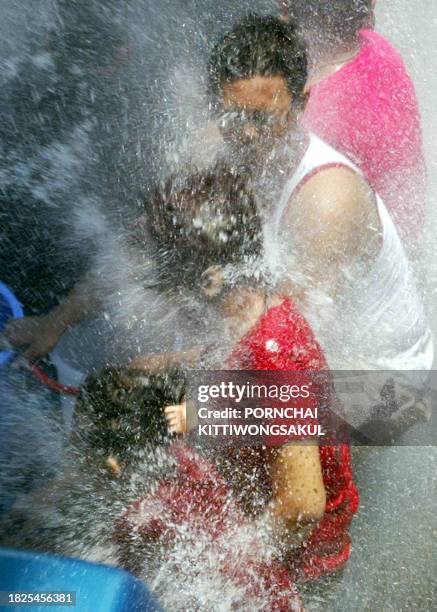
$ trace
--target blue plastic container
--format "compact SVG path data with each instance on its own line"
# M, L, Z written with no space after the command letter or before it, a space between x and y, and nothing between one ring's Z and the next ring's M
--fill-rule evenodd
M0 610L13 611L47 612L47 610L61 612L136 612L163 612L160 607L153 598L145 584L127 572L106 566L86 562L79 560L10 549L0 549L0 592L36 592L64 592L75 593L75 605L56 605L44 606L36 604L0 606Z
M21 305L8 287L0 281L0 334L8 321L12 318L18 318L23 317L23 310ZM0 351L0 368L10 360L13 354L13 351L3 350L5 351Z

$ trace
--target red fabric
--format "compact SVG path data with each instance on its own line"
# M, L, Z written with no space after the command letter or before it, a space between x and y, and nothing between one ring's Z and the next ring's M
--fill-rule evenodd
M294 307L290 299L284 299L280 305L270 308L259 320L256 324L242 339L228 360L228 366L233 369L303 371L313 371L326 370L328 366L323 353L309 325L305 319Z
M117 541L141 538L145 542L169 543L175 539L181 528L185 543L190 537L194 539L201 533L206 533L211 540L211 551L221 551L219 570L223 577L243 590L243 598L242 605L249 606L251 597L261 597L267 605L266 610L273 612L287 612L291 610L298 612L303 610L299 595L291 579L290 574L280 563L273 559L260 561L256 550L249 550L244 556L232 554L232 550L221 550L217 539L245 522L244 516L231 496L227 485L213 465L201 457L194 451L183 445L175 444L172 448L172 452L177 462L176 470L171 477L161 481L156 491L140 499L127 509L118 521L115 530ZM205 561L205 569L209 565Z
M70 395L77 396L80 392L80 388L72 386L67 386L60 384L56 381L52 379L45 373L43 369L35 364L31 363L27 364L27 362L24 366L25 368L30 370L38 379L42 384L46 386L53 391L63 395Z
M299 574L310 579L340 569L348 560L350 552L350 540L348 529L353 515L358 509L359 497L353 478L349 446L343 444L338 446L320 446L320 453L324 482L327 493L327 502L325 514L300 552ZM308 323L288 298L278 306L271 308L242 340L230 358L230 367L237 369L300 371L328 370L325 357Z
M169 542L174 538L179 527L184 524L189 524L191 532L206 530L213 540L227 531L227 525L239 524L243 522L243 515L230 496L228 486L212 464L199 456L196 452L181 444L174 444L171 450L177 462L176 470L170 477L162 480L154 493L138 500L124 513L117 529L129 535L135 533L146 539L164 539Z
M395 220L404 237L417 241L423 226L425 207L425 182L426 174L422 144L420 114L413 84L401 57L388 41L376 32L365 30L360 33L361 41L361 50L355 59L332 75L311 87L309 99L304 118L304 126L358 165L375 191L380 194Z
M237 370L244 369L274 371L279 370L302 373L299 377L299 385L311 384L312 392L308 398L299 398L299 408L313 410L318 407L318 399L310 372L328 369L324 355L304 317L293 307L290 300L286 299L279 305L270 309L242 339L231 355L228 361L228 367ZM279 446L287 442L287 437L283 435L271 436L264 440L267 446ZM293 419L293 425L316 425L317 421L309 418L305 419ZM288 425L287 419L277 419L270 421L276 425ZM295 435L293 441L305 438Z
M117 538L134 540L139 537L147 541L171 542L177 534L179 526L187 525L193 538L200 532L207 533L213 544L223 535L244 522L243 514L234 500L226 483L213 465L183 445L174 445L172 451L176 459L176 472L160 483L156 491L139 500L125 511L116 528ZM326 513L295 558L296 578L314 578L339 569L347 562L350 552L349 523L358 506L358 493L353 482L349 449L346 445L320 447L320 453L327 498ZM228 362L232 368L240 368L298 371L326 369L327 365L323 354L304 318L295 310L290 300L285 300L278 306L270 309L247 336L242 340ZM255 595L261 590L269 592L270 610L288 610L291 602L299 610L299 600L293 585L290 573L280 564L272 560L267 563L257 561L257 555L249 551L245 558L231 559L222 567L222 573L240 585L249 586ZM279 350L272 351L272 346Z

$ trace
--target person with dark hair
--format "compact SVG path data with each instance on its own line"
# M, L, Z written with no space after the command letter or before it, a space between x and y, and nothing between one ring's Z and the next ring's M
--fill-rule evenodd
M263 227L256 200L245 179L234 169L220 161L213 169L171 176L153 190L146 204L147 216L144 220L147 230L142 223L133 231L132 240L139 250L146 247L145 239L153 250L156 267L156 286L166 297L175 302L188 296L190 303L196 310L199 304L202 319L206 319L208 310L204 303L216 307L215 295L218 291L224 310L233 311L235 301L236 323L232 324L230 316L226 316L228 331L223 337L223 330L219 330L222 342L235 342L234 333L242 326L241 317L245 317L244 326L256 321L265 306L264 293L256 290L254 274L261 285L266 281L262 274L261 263L263 251ZM193 362L199 360L205 348L194 341L188 349L174 353L151 355L135 358L130 364L133 369L165 371L172 363L183 361ZM230 298L227 307L223 302L226 297ZM238 308L244 302L245 309Z
M319 371L328 369L327 363L310 327L291 300L270 290L262 269L262 224L255 200L242 177L221 164L219 174L194 175L182 181L174 177L152 199L152 235L165 253L160 277L175 290L195 291L200 299L214 308L231 332L232 342L226 361L226 368L256 370ZM304 575L315 577L343 566L349 557L350 541L347 531L352 517L357 508L357 492L353 481L348 450L335 447L319 449L317 445L293 445L284 437L279 440L265 439L264 443L269 449L260 456L271 476L271 499L268 509L269 520L279 539L293 537L322 520L311 538L311 549L298 551L302 557L299 569ZM137 503L146 510L148 502L163 508L163 517L158 519L147 511L140 518L139 530L146 538L154 532L167 539L166 515L179 517L175 521L198 521L206 490L208 502L214 503L215 492L210 490L210 477L199 476L195 466L188 467L196 458L178 447L179 476L163 482L154 495ZM167 406L165 412L171 431L181 434L190 430L196 420L183 402ZM235 481L245 469L246 453L238 470L233 469L229 479ZM189 506L189 516L180 507L184 498L193 500ZM141 360L137 360L130 368L142 370ZM240 482L237 486L239 497L246 493ZM341 494L342 504L333 506L332 502ZM314 401L317 406L322 399L315 393ZM147 526L147 516L153 522L154 528ZM206 529L212 528L205 518ZM128 522L138 520L135 514ZM250 515L257 514L251 506Z
M426 171L422 143L420 114L413 83L399 54L384 37L373 31L374 13L374 0L284 0L280 2L286 16L295 22L307 43L309 54L308 102L303 120L305 127L357 164L372 187L383 199L396 224L404 243L413 254L419 245L424 222Z
M108 473L117 476L123 472L132 473L138 463L144 460L146 450L169 444L171 440L163 410L169 403L181 401L185 390L185 377L182 371L177 368L173 368L165 373L146 376L137 376L127 368L108 367L97 373L89 376L82 387L75 408L71 438L72 451L79 464L86 470L97 469L106 469Z
M250 15L245 19L237 23L231 32L223 37L212 50L208 65L209 90L212 108L224 140L235 155L235 160L254 176L258 171L264 176L269 167L278 164L280 158L272 153L279 140L288 138L293 134L305 106L306 98L304 89L307 78L307 60L304 46L295 29L273 17L261 17L257 15ZM245 99L244 105L239 104L240 97Z
M180 283L183 269L183 284L187 287L195 288L199 286L204 270L223 261L228 265L236 264L259 255L262 250L262 228L254 196L248 189L246 180L225 164L219 163L213 169L184 176L172 176L166 180L164 185L154 191L147 205L151 238L155 242L158 252L158 259L164 259L164 265L160 265L160 283L163 288L170 288Z
M247 18L237 23L230 34L225 36L212 50L209 60L209 87L212 94L218 96L226 84L241 79L246 79L250 77L280 75L284 77L291 93L297 98L301 95L306 81L306 66L307 62L305 50L296 30L290 27L273 17L263 17L253 14ZM270 45L270 53L259 53L259 50Z
M306 69L305 52L294 22L283 23L270 17L251 16L237 24L217 45L210 56L209 73L215 98L213 102L219 125L228 141L242 160L249 159L246 168L258 179L264 173L271 175L265 197L278 192L266 213L266 257L281 279L289 284L291 295L305 311L327 356L331 367L335 369L430 370L433 359L433 342L408 261L396 227L383 200L367 181L364 171L351 160L312 133L304 130L299 122L307 99L305 92ZM325 296L330 308L320 308L320 301L312 299L315 290ZM277 58L296 58L291 69ZM341 337L348 337L348 343L338 343Z

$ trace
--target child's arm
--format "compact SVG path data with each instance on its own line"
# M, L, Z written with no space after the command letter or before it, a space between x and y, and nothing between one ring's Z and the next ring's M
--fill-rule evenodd
M176 364L187 364L194 365L200 360L204 347L191 347L191 348L171 353L153 354L136 358L130 362L128 368L134 372L156 373L163 372L167 370Z
M112 284L116 277L112 274L107 280L105 273L101 276L90 270L84 278L76 283L69 295L57 306L48 313L42 316L26 317L9 322L0 338L0 345L4 342L7 347L24 348L23 357L32 360L44 356L54 348L65 331L89 317L97 316L104 308L105 304L113 289L112 285L108 286L108 279ZM136 271L146 268L146 264L151 262L147 250L147 236L140 217L135 227L139 227L143 240L140 248L128 250L127 260L130 275L135 276ZM125 268L122 275L126 273Z
M316 522L324 515L326 503L326 493L324 485L318 445L286 444L274 453L270 465L273 489L273 498L269 506L269 513L273 520L275 526L292 533L302 526Z

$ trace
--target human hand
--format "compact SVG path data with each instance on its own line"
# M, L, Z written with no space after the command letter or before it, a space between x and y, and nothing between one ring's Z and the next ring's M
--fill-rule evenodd
M181 404L168 406L164 408L165 417L167 418L168 428L171 433L181 434L185 434L187 431L187 427L186 414L187 410L185 400Z
M35 360L45 355L55 347L65 330L65 325L56 317L50 314L44 316L26 317L10 321L7 325L2 336L3 344L8 348L24 349L22 357L29 360Z
M206 298L211 299L219 295L223 288L224 282L224 276L222 266L218 265L213 265L206 269L203 273L201 279L201 288Z

